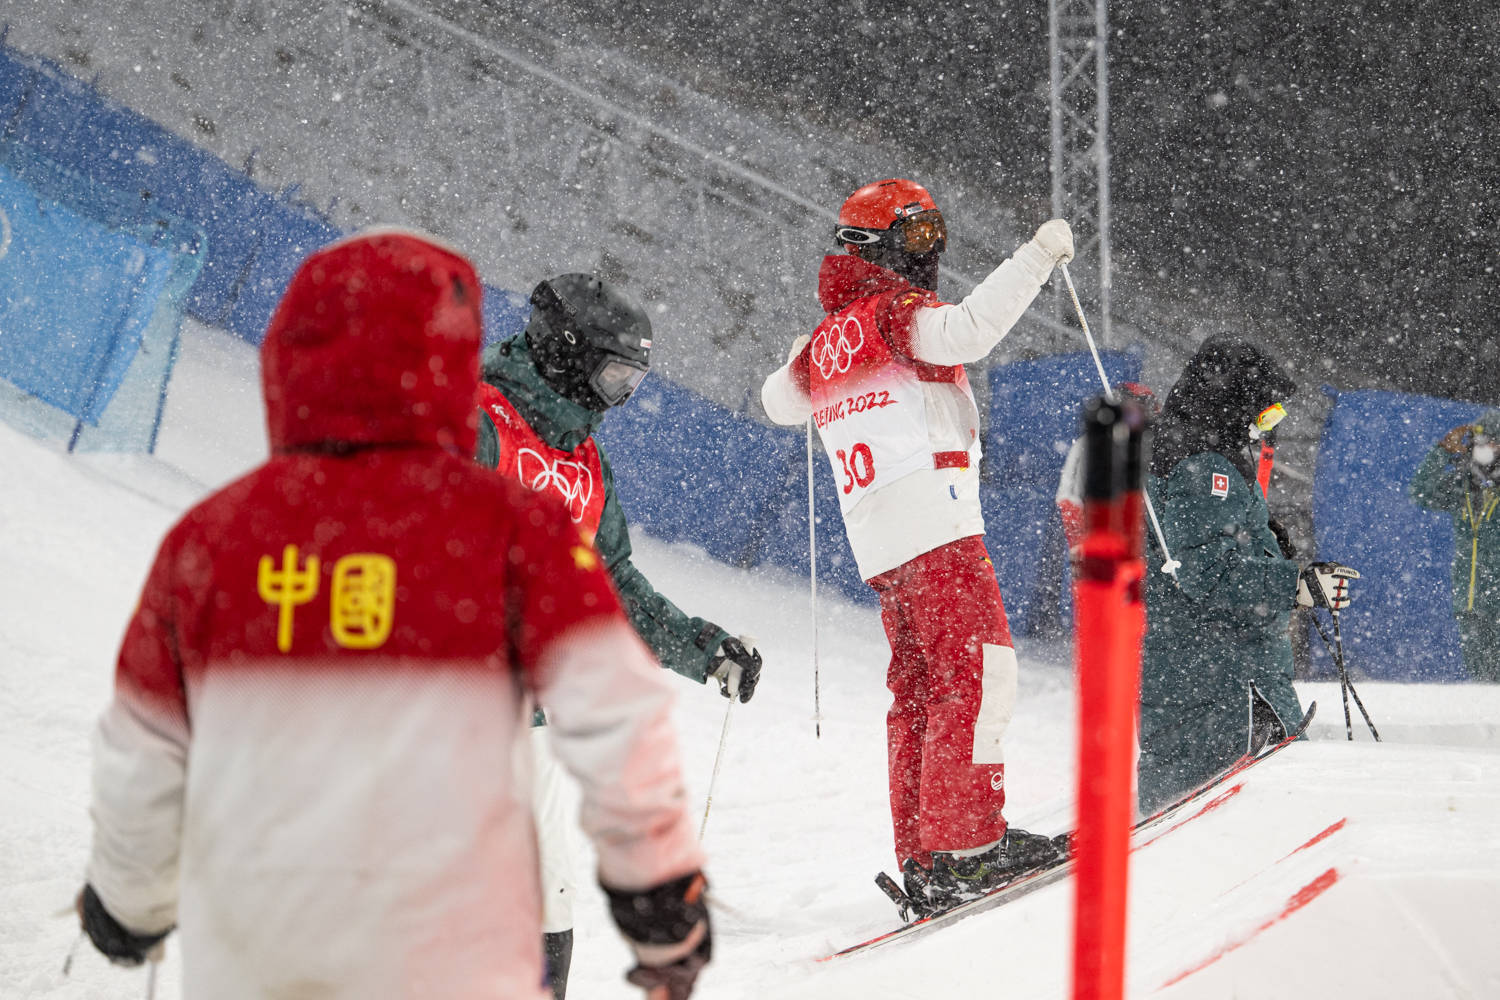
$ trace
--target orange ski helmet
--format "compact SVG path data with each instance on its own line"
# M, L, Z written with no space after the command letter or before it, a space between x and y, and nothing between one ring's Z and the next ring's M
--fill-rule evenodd
M861 187L848 197L841 207L834 236L839 246L879 248L909 254L942 253L946 248L946 227L942 215L929 192L921 185L906 179L893 178L879 181Z

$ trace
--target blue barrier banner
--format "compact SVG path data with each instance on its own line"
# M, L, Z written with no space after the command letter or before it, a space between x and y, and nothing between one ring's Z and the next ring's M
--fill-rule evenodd
M86 422L96 424L126 374L173 268L172 252L145 244L132 233L117 231L38 195L9 165L0 164L0 244L0 375L19 388Z
M1336 400L1319 443L1313 500L1313 515L1318 558L1349 564L1361 573L1351 606L1340 615L1346 665L1359 676L1401 681L1451 681L1468 679L1459 652L1457 629L1451 611L1450 576L1454 545L1450 516L1422 509L1409 498L1408 485L1425 454L1452 427L1478 419L1482 406L1430 397L1375 391L1326 392ZM1314 631L1310 637L1315 677L1336 677L1334 664ZM1332 633L1325 614L1321 612L1325 632Z
M989 423L981 497L987 530L986 543L996 570L1012 631L1017 635L1049 635L1071 629L1071 598L1065 542L1055 497L1065 456L1072 441L1081 432L1082 406L1103 391L1090 352L1081 352L1001 365L989 373ZM1141 358L1135 354L1107 350L1100 357L1112 385L1140 378Z

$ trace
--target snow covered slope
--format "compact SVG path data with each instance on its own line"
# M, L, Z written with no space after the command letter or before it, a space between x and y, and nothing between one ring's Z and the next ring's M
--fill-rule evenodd
M1293 747L1211 798L1214 807L1163 833L1134 854L1130 995L1134 997L1500 997L1500 964L1490 941L1500 920L1500 693L1492 687L1403 687L1361 683L1359 692L1388 742L1345 742L1338 688L1315 684L1302 692L1320 701L1317 740ZM716 898L717 959L699 983L704 998L1059 997L1068 995L1071 885L1065 882L922 939L846 960L818 964L816 957L895 925L893 909L870 882L875 870L892 865L884 790L885 645L874 611L820 597L821 740L813 735L813 646L805 579L728 569L693 550L637 538L638 562L659 587L692 611L759 638L768 665L754 702L731 709L726 750L704 836ZM239 341L196 327L188 331L157 459L108 455L66 456L0 425L0 453L9 472L0 488L0 879L0 998L142 997L145 973L116 970L83 945L66 980L60 970L77 926L63 911L78 886L88 846L88 735L107 697L117 643L159 538L184 507L265 455L254 351ZM1021 698L1008 747L1012 821L1050 833L1069 826L1074 775L1072 672L1066 648L1023 644ZM627 958L587 877L591 862L580 849L581 896L571 995L583 999L639 996L621 980ZM713 691L681 682L677 716L692 795L704 802L728 704ZM157 995L177 996L179 954L171 945Z

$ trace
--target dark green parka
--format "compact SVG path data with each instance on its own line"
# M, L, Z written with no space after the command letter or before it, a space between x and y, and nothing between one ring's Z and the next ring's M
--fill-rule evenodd
M1272 360L1247 342L1221 337L1204 342L1169 395L1157 428L1148 486L1171 556L1180 562L1175 581L1162 571L1163 553L1154 536L1148 540L1147 629L1144 645L1138 773L1139 808L1148 812L1200 784L1245 752L1248 732L1248 685L1252 680L1290 727L1303 713L1293 685L1293 661L1289 630L1300 566L1281 551L1247 448L1249 427L1262 408L1287 400L1294 388Z
M631 561L632 550L627 522L616 494L609 460L601 445L599 453L606 499L595 543L610 572L633 627L665 667L699 683L706 681L712 656L729 633L704 619L687 615L657 591ZM577 405L551 389L536 370L524 334L487 348L482 361L482 379L497 388L545 442L563 451L573 451L591 437L606 415ZM494 469L499 461L495 426L481 410L476 461Z
M1452 610L1458 623L1465 666L1476 680L1500 681L1500 489L1476 485L1470 476L1468 452L1456 454L1436 445L1425 456L1410 484L1410 495L1421 507L1451 515L1455 547L1451 573ZM1490 409L1477 422L1491 437L1500 438L1500 409Z

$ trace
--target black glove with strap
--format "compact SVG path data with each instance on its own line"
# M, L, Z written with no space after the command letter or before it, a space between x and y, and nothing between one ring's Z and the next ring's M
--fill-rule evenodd
M760 674L763 659L750 636L724 638L715 652L709 668L708 677L718 680L723 696L730 699L737 697L743 704L752 699Z
M102 901L92 886L86 884L75 901L75 907L79 915L82 928L96 948L114 964L131 967L139 966L148 960L159 960L161 956L161 943L173 928L154 934L137 934L124 927L106 910Z
M706 880L701 872L694 872L640 892L617 890L606 885L602 887L608 898L612 917L634 952L638 963L626 976L627 981L644 989L648 1000L687 1000L702 969L711 958L712 936L705 896Z
M1303 568L1299 576L1296 599L1297 604L1308 607L1323 607L1335 612L1344 610L1351 603L1352 597L1349 581L1360 578L1358 571L1334 562L1314 562Z

